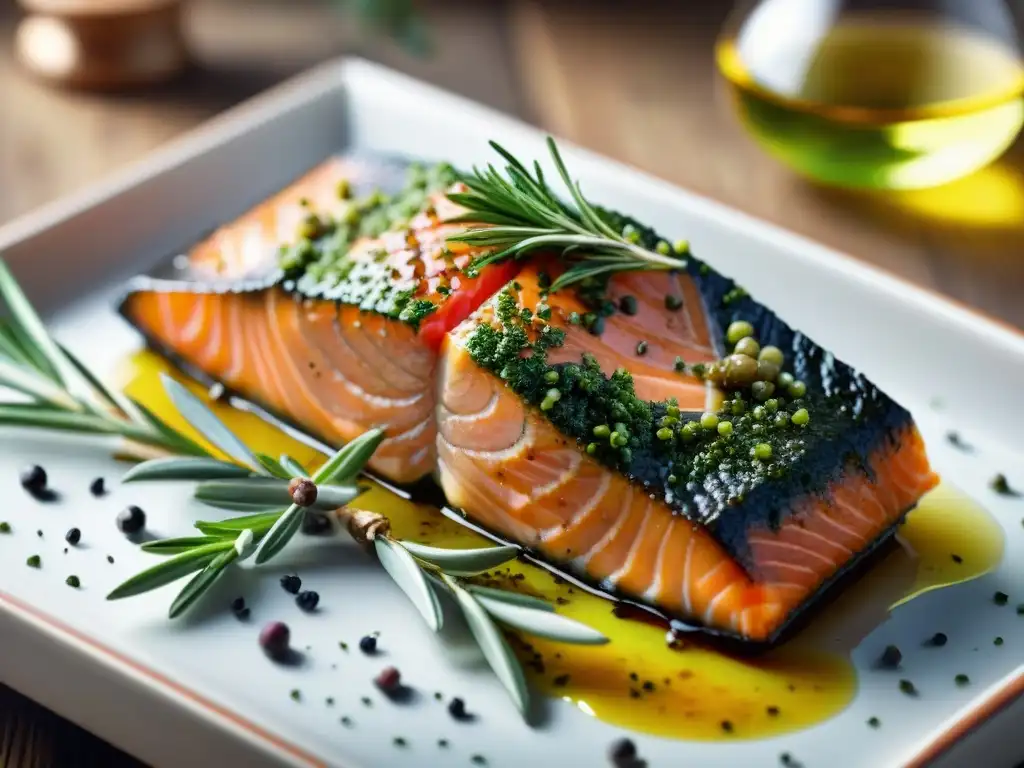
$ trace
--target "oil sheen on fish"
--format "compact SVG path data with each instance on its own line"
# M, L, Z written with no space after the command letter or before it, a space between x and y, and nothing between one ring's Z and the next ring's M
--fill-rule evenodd
M186 279L139 279L130 287L121 311L154 345L329 444L342 443L371 426L383 426L388 436L370 466L388 478L407 483L432 473L449 501L481 525L593 584L714 632L761 644L776 641L799 615L889 536L903 517L936 482L911 415L867 380L692 255L682 253L677 271L628 273L552 293L561 265L552 256L500 263L470 276L465 268L479 253L445 239L461 225L442 223L458 210L444 195L454 178L448 168L417 170L395 197L350 196L363 179L381 175L370 165L333 160L194 249ZM613 212L603 212L612 226L633 228L646 248L665 248L657 234ZM748 323L749 338L737 349L729 328ZM731 377L737 360L748 367L746 380Z

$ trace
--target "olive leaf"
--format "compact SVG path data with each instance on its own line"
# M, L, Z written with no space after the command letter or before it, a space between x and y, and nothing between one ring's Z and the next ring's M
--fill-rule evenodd
M147 592L170 583L190 573L204 568L228 548L234 545L229 541L222 541L192 549L177 555L130 578L106 595L108 600L122 599Z
M240 555L233 543L230 548L219 553L207 566L188 582L172 603L169 610L169 618L175 618L183 613L211 587L215 581Z
M467 584L466 589L479 597L484 597L537 610L553 612L555 608L550 602L536 597L509 590L499 589L473 584Z
M184 386L166 374L161 374L161 379L164 389L175 407L193 427L223 453L240 463L265 472L258 464L253 454L237 436L210 410Z
M443 613L436 594L420 566L403 545L379 535L372 540L380 563L421 614L432 631L436 632L440 630L443 624Z
M167 555L173 555L183 553L199 547L220 543L218 537L207 535L203 536L183 537L159 540L143 543L140 548L144 551L156 554Z
M480 649L488 663L509 694L514 704L521 714L526 715L529 708L530 697L523 670L500 630L491 619L488 613L472 594L463 588L451 577L441 573L441 578L454 596Z
M309 472L302 464L292 457L286 454L281 454L279 461L280 465L293 477L309 477Z
M272 457L258 452L254 454L257 463L261 466L272 476L286 480L290 480L292 476L277 460Z
M316 485L335 483L339 485L354 481L356 477L363 469L384 438L383 430L374 428L360 435L345 445L323 464L312 477L313 481Z
M249 477L245 479L231 480L214 480L199 483L194 493L195 499L213 506L219 506L223 503L261 505L264 509L275 506L284 506L290 503L292 499L288 481L282 479ZM326 510L333 510L345 505L361 494L361 489L355 486L321 485L317 487L317 500L312 506L317 509Z
M259 534L270 530L273 525L283 514L285 510L280 509L271 511L264 511L254 514L247 515L215 522L209 521L198 521L194 523L194 527L207 536L223 537L228 536L237 536L242 530L250 529Z
M292 503L278 519L262 539L255 553L255 564L261 564L271 559L283 549L291 539L301 528L306 509Z
M436 566L446 572L475 573L494 568L517 557L521 549L515 546L502 546L468 549L445 549L402 540L399 543L414 556L418 559Z
M122 483L145 481L190 480L194 481L248 477L253 474L250 468L212 458L198 457L167 457L145 461L130 468L121 478Z
M560 615L552 611L542 610L505 600L500 600L477 592L473 595L490 615L501 623L543 638L566 643L596 645L608 643L606 636L584 624Z

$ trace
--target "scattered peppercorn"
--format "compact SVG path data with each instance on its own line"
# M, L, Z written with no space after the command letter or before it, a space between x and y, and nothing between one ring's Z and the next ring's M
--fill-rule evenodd
M311 507L316 501L318 493L317 486L310 479L306 478L296 477L289 481L288 490L294 504L301 507Z
M901 679L899 682L899 687L900 691L909 696L916 696L918 692L912 681L905 679Z
M271 622L264 626L259 635L259 644L270 657L276 660L280 660L286 657L290 648L290 628L282 622Z
M888 669L895 669L900 665L902 658L902 654L899 648L893 644L886 646L877 663L877 667Z
M1003 637L998 636L996 638L995 636L993 643L994 645L999 646L1003 645L1004 641Z
M437 743L437 747L444 749L444 748L448 748L449 744L448 740L446 739L439 739Z
M117 515L116 522L117 527L122 533L130 535L140 532L145 526L146 522L146 513L139 507L134 505L130 505L123 510Z
M966 443L958 432L949 431L946 436L948 442L955 447L966 452L973 452L973 447Z
M78 544L81 539L81 530L74 526L73 528L69 529L65 535L65 541L73 546Z
M106 492L105 481L103 477L96 477L90 484L89 489L91 494L96 497L102 497Z
M937 631L925 644L931 646L940 647L946 645L948 639L946 634Z
M65 583L72 588L80 588L81 584L79 577L76 575L70 575L66 578Z
M32 555L27 558L26 563L29 567L36 568L41 567L41 557L38 555Z
M1018 604L1016 608L1016 612L1018 616L1024 616L1024 603L1020 603L1022 604Z
M298 594L302 583L300 577L294 574L285 574L280 579L280 584L285 591L294 594Z
M677 311L682 308L683 304L682 298L671 294L666 296L664 302L666 308L670 311Z
M340 721L343 725L347 727L351 727L353 723L351 717L347 716L341 716Z
M407 746L407 740L402 737L394 737L393 742L395 746L399 747L403 747Z
M401 678L399 670L392 666L384 668L374 679L375 685L383 692L390 695L399 689L401 682Z
M292 689L289 695L292 700L297 702L301 700L301 691L298 689Z
M970 681L968 675L960 673L955 676L955 683L959 686L963 686L968 685Z
M375 636L371 635L368 635L361 638L359 642L359 647L362 652L369 655L377 652L377 640Z
M42 530L40 529L37 530L37 535L39 538L43 538L44 534Z
M878 717L873 716L868 719L867 723L870 727L875 728L880 727L881 722Z
M1020 495L1017 491L1010 487L1007 478L1001 473L994 476L990 483L992 490L1001 495L1014 496Z
M482 766L487 764L487 760L483 755L475 754L471 757L471 761L474 765L478 765Z
M107 555L107 559L108 563L113 564L115 561L113 556L111 555Z
M466 710L464 700L458 697L454 697L448 704L448 712L455 720L467 720L472 718Z
M365 697L361 697L361 701L365 706L370 707L372 706L372 701L373 700L368 697L364 696Z
M963 559L960 555L953 553L955 554L951 554L951 558L954 563L958 564L962 564L963 560Z
M796 768L799 764L793 757L790 753L784 752L780 754L780 763L788 768Z
M4 521L5 522L0 522L0 533L6 534L11 532L11 527L8 522Z
M326 534L332 530L332 524L330 518L325 514L321 512L313 510L309 510L304 514L301 526L301 532L305 535L313 535L313 536Z
M773 717L777 717L780 713L780 709L776 706L768 706L766 709L767 715Z
M307 590L299 593L296 598L296 603L300 609L309 612L311 612L315 610L319 602L319 594L315 591Z
M635 743L630 738L619 738L610 745L608 752L609 759L612 765L616 768L627 768L635 763L637 755L637 751Z
M640 341L636 346L636 353L638 356L642 356L646 354L648 349L648 342L644 341Z
M728 733L733 733L733 724L728 720L723 720L720 725L723 732Z
M993 596L993 601L996 605L1000 606L1004 606L1008 603L1009 595L1001 591L996 591Z
M46 490L48 479L47 474L43 467L35 464L24 469L20 474L19 480L21 485L25 490L34 495L38 494Z
M347 643L343 641L339 641L339 646L342 650L347 652L349 647Z

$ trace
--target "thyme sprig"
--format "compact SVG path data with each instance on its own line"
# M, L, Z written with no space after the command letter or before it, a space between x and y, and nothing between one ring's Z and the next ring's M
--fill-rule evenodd
M571 204L561 200L548 185L539 163L535 162L533 172L494 140L489 144L506 161L505 176L492 165L460 176L468 191L449 192L449 198L467 210L449 221L479 226L451 236L449 240L494 250L473 263L470 269L477 270L489 264L539 251L560 253L568 268L550 286L553 291L590 278L597 278L624 271L663 270L679 269L686 264L664 243L655 251L639 245L639 233L629 229L617 231L610 226L606 216L587 201L578 182L571 178L554 140L549 137L547 143L553 163L571 198Z

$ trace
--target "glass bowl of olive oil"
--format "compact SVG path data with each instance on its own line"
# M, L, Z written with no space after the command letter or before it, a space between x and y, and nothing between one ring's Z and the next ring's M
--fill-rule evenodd
M716 58L743 126L764 149L807 177L830 185L876 189L908 189L932 187L960 178L992 162L1012 144L1024 123L1024 58L1012 7L1003 0L905 0L898 2L844 0L763 0L742 5L733 15L716 44Z

